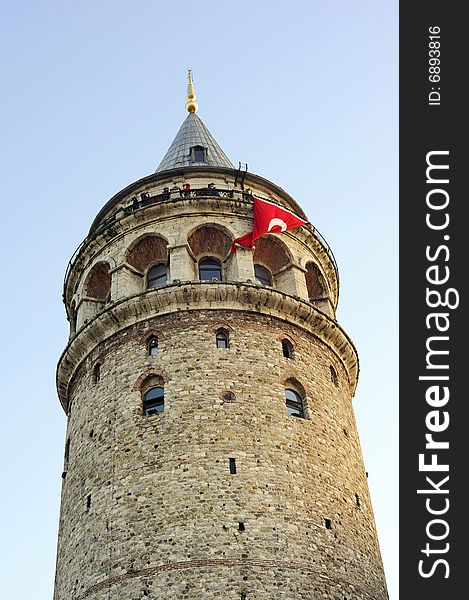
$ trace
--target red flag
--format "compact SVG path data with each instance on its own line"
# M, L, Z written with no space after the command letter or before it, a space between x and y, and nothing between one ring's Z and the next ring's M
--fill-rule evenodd
M232 244L232 252L236 252L235 244L245 247L253 247L255 240L269 232L277 233L292 229L306 223L306 222L287 209L281 207L268 201L254 197L254 220L253 231L241 237L235 239Z

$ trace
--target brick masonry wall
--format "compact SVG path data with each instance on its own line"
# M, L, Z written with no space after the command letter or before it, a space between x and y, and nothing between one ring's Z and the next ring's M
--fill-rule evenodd
M108 599L205 599L220 598L238 600L296 599L384 600L387 595L372 511L351 400L350 387L344 367L330 347L305 329L274 317L249 311L213 309L182 310L177 313L151 317L122 330L98 344L77 369L70 388L71 407L67 431L69 449L62 495L55 600ZM165 380L165 412L149 417L143 417L140 384L152 372ZM286 412L284 397L285 381L294 379L305 390L306 419L293 418ZM156 357L147 356L145 340L150 331L158 335L160 351ZM222 326L230 333L230 349L215 348L215 331ZM294 344L294 358L284 358L280 341L286 337ZM92 382L93 367L98 361L102 363L99 382ZM229 458L236 458L237 474L230 474ZM226 390L236 395L232 403L222 400ZM331 380L331 364L338 375L338 386ZM331 520L331 530L325 527L325 519Z

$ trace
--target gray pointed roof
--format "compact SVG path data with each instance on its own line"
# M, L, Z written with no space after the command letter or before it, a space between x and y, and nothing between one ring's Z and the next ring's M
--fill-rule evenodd
M199 117L195 113L189 113L181 126L175 138L156 170L155 173L181 167L208 166L234 168L234 166L215 140L210 132ZM206 162L194 162L192 158L190 149L195 146L203 146L206 150Z

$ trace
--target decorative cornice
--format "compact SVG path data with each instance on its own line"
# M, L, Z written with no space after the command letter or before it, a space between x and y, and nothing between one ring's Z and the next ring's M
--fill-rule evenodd
M359 372L358 357L353 343L338 323L304 300L274 289L246 283L213 282L209 283L195 282L182 282L146 291L109 304L91 320L83 325L69 343L60 358L57 369L57 390L63 408L67 412L68 396L70 383L82 362L103 342L123 329L156 316L162 316L182 311L210 310L217 311L221 310L246 311L273 317L300 327L309 332L328 346L343 364L348 376L351 396L355 391Z

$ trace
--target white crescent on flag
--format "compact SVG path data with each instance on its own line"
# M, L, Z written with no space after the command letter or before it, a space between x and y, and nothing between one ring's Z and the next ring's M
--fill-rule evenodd
M270 220L267 231L269 232L274 230L274 227L278 232L279 230L280 227L280 231L285 231L287 230L287 226L286 222L279 218L274 218Z

